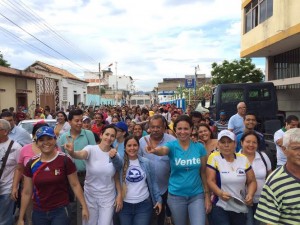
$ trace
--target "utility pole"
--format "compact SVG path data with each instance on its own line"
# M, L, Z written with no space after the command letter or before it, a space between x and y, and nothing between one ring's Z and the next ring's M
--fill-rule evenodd
M196 96L197 84L197 71L201 69L200 68L198 64L195 68L195 77L194 92L194 104L196 107L196 102L197 94Z
M101 65L99 62L99 108L101 104L101 77L102 79L101 72Z

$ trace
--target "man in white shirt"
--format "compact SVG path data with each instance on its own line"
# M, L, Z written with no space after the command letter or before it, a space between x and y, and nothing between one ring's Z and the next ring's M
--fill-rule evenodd
M8 150L10 144L12 140L8 136L11 129L9 122L3 119L0 119L0 171L2 170L4 172L0 172L0 204L1 208L0 213L0 225L4 225L13 224L13 214L15 202L12 200L10 195L12 190L12 186L14 174L14 172L17 166L21 147L17 142L13 142L7 158L5 166L4 167L3 161Z
M297 128L299 125L299 121L298 117L294 115L291 115L286 118L286 122L284 127L275 132L274 137L274 141L276 145L276 153L277 163L277 167L279 167L285 164L287 159L282 149L283 139L284 133L288 130L292 128Z

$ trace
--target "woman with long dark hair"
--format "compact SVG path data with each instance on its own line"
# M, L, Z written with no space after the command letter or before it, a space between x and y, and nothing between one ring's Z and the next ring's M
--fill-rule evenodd
M121 175L122 185L123 207L119 214L120 218L121 225L150 225L153 208L155 209L157 214L159 214L161 210L162 205L161 204L162 200L160 194L157 184L155 180L154 169L151 165L149 160L143 157L138 156L139 146L139 142L138 137L130 136L125 139L124 143L125 147L124 162L123 169Z
M204 225L205 223L206 213L210 212L211 208L210 195L207 184L205 171L207 158L206 157L206 151L202 143L194 142L190 139L193 123L190 117L186 115L180 115L174 123L174 129L178 140L168 142L165 146L153 148L151 143L148 140L146 150L150 153L162 156L163 155L168 155L170 162L171 171L168 188L169 195L168 196L168 205L171 211L173 220L176 225L185 225L187 220L187 216L189 216L190 224L193 225Z

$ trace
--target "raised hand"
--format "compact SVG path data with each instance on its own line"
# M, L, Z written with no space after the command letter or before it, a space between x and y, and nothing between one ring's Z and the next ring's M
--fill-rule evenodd
M118 143L115 148L112 148L109 152L109 156L110 158L114 158L116 156L118 148Z
M145 140L147 144L145 148L147 148L145 150L147 151L145 152L151 153L155 153L155 151L156 153L155 148L153 148L150 137L148 140L145 136L144 139Z
M71 137L71 140L67 135L66 137L67 142L64 146L64 148L71 156L74 152L74 141Z

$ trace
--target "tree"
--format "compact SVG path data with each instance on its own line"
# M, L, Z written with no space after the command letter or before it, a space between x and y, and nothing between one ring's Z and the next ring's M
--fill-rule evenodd
M9 67L10 67L10 63L9 65L5 59L3 59L3 56L0 50L0 66Z
M222 64L218 64L214 62L212 65L212 73L211 71L212 79L212 84L237 83L258 82L264 81L263 80L264 76L263 72L259 69L255 68L255 64L253 64L251 59L249 58L242 58L239 60L234 60L231 62L226 61L228 60L224 60Z

